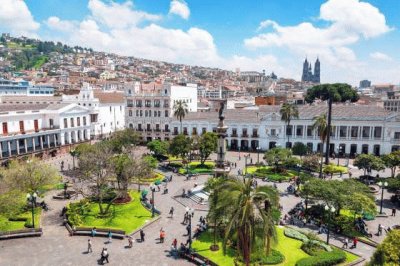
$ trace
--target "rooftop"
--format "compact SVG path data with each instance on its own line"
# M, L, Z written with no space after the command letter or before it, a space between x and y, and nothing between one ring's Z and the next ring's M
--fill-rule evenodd
M120 92L105 92L98 90L93 90L94 96L94 97L99 99L100 103L124 103L124 93Z

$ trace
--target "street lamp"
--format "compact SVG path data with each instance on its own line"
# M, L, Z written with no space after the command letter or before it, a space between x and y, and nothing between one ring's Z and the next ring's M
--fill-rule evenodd
M189 237L188 235L189 239L189 252L191 252L192 238L192 218L194 215L194 209L187 207L186 206L186 211L189 215Z
M331 213L333 213L337 210L332 206L333 207L329 207L327 204L325 207L325 211L329 212L328 213L328 221L327 230L328 228L327 237L327 242L326 240L327 245L329 245L330 229L331 217Z
M154 196L155 190L155 186L153 185L151 185L150 188L152 192L152 217L156 216L155 215L155 201L154 203L155 199Z
M34 213L34 209L36 206L37 193L35 192L31 193L27 193L26 197L29 204L30 203L32 208L31 210L32 212L32 224L33 228L35 228Z
M247 160L250 156L249 153L248 155L244 155L245 159L245 170L244 168L245 172L244 170L244 175L247 175Z
M239 152L238 156L239 162L241 160L240 151L241 147L239 145L238 150Z
M261 148L259 146L255 149L257 149L257 166L259 163L259 157Z
M339 166L339 157L341 148L339 145L336 149L337 153L337 166Z
M385 180L385 182L381 182L381 181L377 183L379 187L380 185L381 189L381 195L380 210L380 214L383 214L383 198L384 188L388 186L388 184Z

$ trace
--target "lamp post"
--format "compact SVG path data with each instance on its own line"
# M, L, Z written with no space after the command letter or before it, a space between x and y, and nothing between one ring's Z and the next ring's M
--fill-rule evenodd
M388 186L388 183L386 182L381 182L381 181L377 183L379 187L380 185L381 189L381 195L380 210L380 214L383 214L383 200L384 188Z
M239 162L241 160L240 151L241 147L239 145L238 149L239 153L238 152L238 156Z
M259 160L260 152L261 148L259 146L255 149L257 149L257 166L259 164Z
M339 161L340 151L340 147L339 145L336 149L337 155L337 166L339 166Z
M327 230L328 228L327 237L327 242L326 240L327 245L329 245L330 229L331 217L331 213L334 213L336 211L334 207L330 207L327 205L326 204L325 209L328 213L328 221Z
M155 199L154 194L155 193L155 189L154 185L151 185L150 187L152 194L152 217L156 216L155 215L155 201L154 203Z
M191 252L192 240L192 218L194 215L194 209L187 207L186 206L186 211L189 215L189 237L188 235L189 239L189 252Z
M249 155L244 155L245 159L245 170L244 168L245 172L244 170L244 175L247 175L247 159L251 156Z
M32 208L31 207L32 215L32 224L33 228L35 228L34 213L34 209L36 206L37 193L35 192L31 193L27 193L26 197L28 202L30 203Z

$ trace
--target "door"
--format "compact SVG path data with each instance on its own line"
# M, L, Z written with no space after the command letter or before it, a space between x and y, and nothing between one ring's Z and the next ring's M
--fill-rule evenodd
M34 120L34 128L35 132L38 132L39 130L38 120Z
M19 121L20 133L24 134L25 133L24 126L24 121Z

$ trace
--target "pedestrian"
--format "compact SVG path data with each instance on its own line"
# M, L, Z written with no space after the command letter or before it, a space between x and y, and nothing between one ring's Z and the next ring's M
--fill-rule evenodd
M175 208L171 207L169 213L170 217L173 218L174 209Z
M347 237L346 237L343 242L343 247L341 248L345 249L343 248L347 249L348 247L348 245L349 241Z
M165 232L162 227L160 230L160 243L164 243L165 237Z
M171 182L173 177L173 175L171 173L169 180L169 182Z
M97 230L96 232L96 227L93 227L91 231L91 236L94 237L96 236Z
M160 191L160 185L157 185L157 191Z
M92 244L91 239L88 239L88 246L87 253L92 253L93 252L92 248Z
M190 231L191 227L189 224L186 228L187 232L187 235L190 235Z
M132 236L128 236L128 247L131 248L132 248L133 244L133 241Z
M101 262L103 265L104 261L104 260L108 262L106 263L109 263L109 255L107 249L108 248L103 248L102 252L101 253Z
M237 168L237 163L235 162L234 166L235 164L235 168Z
M250 164L253 164L253 159L251 157Z
M141 228L140 230L140 236L141 242L144 242L145 240L145 234L143 230Z
M176 248L177 250L177 239L175 238L172 243L172 244L175 250Z
M354 237L353 240L353 248L356 248L357 246L358 241L357 237Z
M108 237L108 243L112 243L112 234L111 230L109 230L107 235Z
M378 226L378 230L377 234L378 236L382 235L382 226L380 223Z
M349 174L349 178L352 178L352 172L350 171L347 173Z
M392 208L392 215L391 216L395 217L396 215L396 208Z

